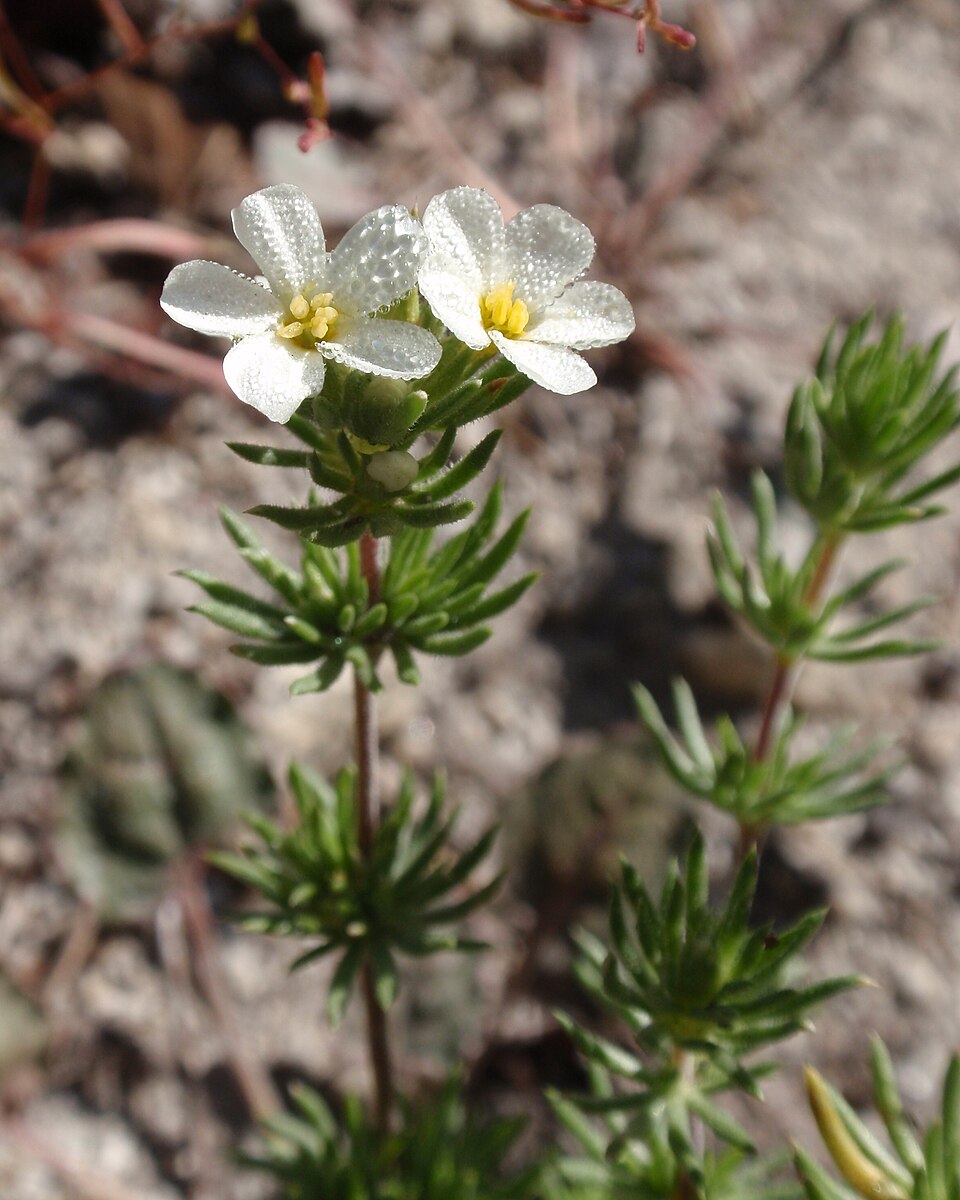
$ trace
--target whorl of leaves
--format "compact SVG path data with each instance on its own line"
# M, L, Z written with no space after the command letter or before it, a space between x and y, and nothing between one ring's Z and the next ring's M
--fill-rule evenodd
M315 943L293 963L294 970L329 954L340 955L328 992L327 1010L333 1022L341 1019L362 966L371 965L378 1000L384 1009L391 1005L398 990L397 954L420 956L446 950L477 950L483 945L460 937L448 929L490 899L501 883L500 875L474 890L465 889L470 877L491 851L496 831L491 828L461 854L450 845L456 813L445 810L443 780L437 776L425 813L415 815L413 778L406 776L397 799L374 833L369 854L361 851L355 770L342 770L333 787L303 767L292 765L289 776L300 823L292 831L258 816L248 821L260 840L240 853L212 854L211 862L252 887L270 908L239 918L244 927L262 933L306 938Z
M765 474L759 471L753 477L753 507L758 531L756 564L749 562L739 546L723 500L715 500L713 529L708 536L708 547L715 583L723 601L786 661L802 656L831 662L850 662L924 653L936 648L936 642L876 638L879 634L935 602L924 596L897 608L853 621L840 629L834 629L834 619L868 599L881 581L905 565L904 560L890 560L835 593L824 604L812 597L822 556L834 542L821 537L815 538L807 555L797 568L791 567L777 550L776 502L772 485Z
M650 1103L636 1108L632 1115L613 1106L618 1101L609 1074L595 1067L591 1071L592 1095L586 1103L551 1092L548 1096L554 1112L573 1140L579 1152L560 1155L550 1168L544 1189L544 1200L673 1200L679 1196L708 1200L800 1200L802 1189L784 1173L785 1155L759 1156L738 1146L700 1152L691 1137L690 1116L681 1103Z
M641 1087L641 1093L622 1097L606 1107L641 1108L656 1098L678 1096L724 1139L747 1148L751 1140L707 1099L708 1093L733 1086L758 1095L758 1082L770 1067L744 1064L744 1054L787 1038L807 1027L810 1013L824 1000L863 981L857 977L841 977L797 988L787 982L799 955L824 921L824 910L810 912L789 928L776 933L768 922L754 927L749 918L757 881L756 853L751 851L738 870L723 908L714 915L708 899L708 868L703 839L697 833L681 866L673 860L657 904L630 865L623 863L622 886L613 893L610 909L611 949L587 934L579 939L585 956L578 975L589 992L624 1022L640 1051L663 1065L651 1067L633 1051L584 1030L566 1017L560 1019L585 1055L599 1066ZM679 1062L687 1051L697 1056L705 1066L698 1081L685 1078Z
M537 578L531 573L496 591L487 590L518 546L529 513L522 513L497 537L494 533L502 506L502 490L496 485L472 524L438 547L433 530L408 528L391 538L379 596L374 600L361 570L359 548L354 542L338 552L302 538L302 557L299 572L272 556L246 524L226 509L221 514L223 524L248 565L272 587L278 598L269 603L199 570L181 572L202 588L209 598L192 609L247 640L231 647L233 653L262 665L317 663L315 670L292 683L293 694L323 691L332 685L347 664L352 665L363 683L374 691L382 687L376 665L384 652L390 651L402 682L414 684L420 681L413 653L462 656L488 640L491 631L486 622L514 604Z
M896 770L896 764L881 769L869 770L882 742L854 748L852 728L839 728L822 749L804 756L793 753L794 740L801 725L789 712L778 729L769 755L759 761L726 714L717 719L715 740L708 741L691 688L681 679L672 685L679 738L670 731L651 693L640 684L634 687L634 696L640 718L652 736L665 766L685 790L733 816L745 826L757 828L830 818L870 808L886 801L888 783Z
M899 317L889 321L878 340L867 341L874 318L871 311L852 326L836 352L833 331L826 339L814 377L795 391L789 410L785 446L786 481L794 496L824 531L869 532L938 515L945 510L927 501L960 478L960 464L913 485L903 481L957 424L960 417L960 393L956 385L956 368L940 373L940 359L948 333L942 333L928 346L905 346L903 322Z

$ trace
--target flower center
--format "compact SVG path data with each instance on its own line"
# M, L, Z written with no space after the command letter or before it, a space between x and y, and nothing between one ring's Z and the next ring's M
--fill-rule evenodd
M480 306L484 329L495 329L512 338L521 337L529 321L529 312L525 303L513 296L515 285L513 281L500 284L480 299Z
M333 294L328 292L315 294L309 301L299 292L290 302L288 311L283 322L278 327L277 332L280 337L287 339L296 339L306 335L315 342L324 340L330 333L340 314L332 304Z

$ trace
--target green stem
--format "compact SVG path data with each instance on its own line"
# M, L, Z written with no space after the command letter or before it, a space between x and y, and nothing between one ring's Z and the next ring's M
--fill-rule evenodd
M378 767L379 749L374 696L354 672L356 758L358 771L357 781L358 833L361 853L368 859L371 855L380 819L380 802L378 784ZM367 960L362 971L362 988L367 1020L368 1047L375 1088L375 1109L378 1128L385 1133L389 1127L393 1096L392 1067L388 1039L386 1014L377 997L371 964ZM380 593L380 580L377 539L366 529L360 541L361 569L369 588L370 605L377 603Z
M779 654L776 659L773 672L763 705L760 727L753 751L754 762L763 762L768 756L798 668L803 660L801 655L797 657ZM842 535L835 533L819 534L820 550L813 575L804 595L805 602L812 607L819 601L842 543ZM765 831L763 825L741 820L738 848L738 861L742 861L751 850L759 845Z

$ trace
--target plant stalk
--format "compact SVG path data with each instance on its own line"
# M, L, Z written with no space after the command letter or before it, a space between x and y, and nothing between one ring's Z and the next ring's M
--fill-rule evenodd
M370 857L380 820L380 802L378 784L379 750L375 698L354 672L354 683L356 760L358 772L357 781L358 831L360 849L365 858ZM389 1127L393 1096L392 1068L388 1038L386 1014L377 997L372 967L368 960L362 968L362 989L366 1013L369 1057L374 1080L376 1121L381 1132L386 1133ZM380 580L377 539L366 529L360 540L361 570L369 589L370 605L377 603L380 593Z
M784 706L788 699L802 656L795 657L779 654L776 659L774 669L762 708L761 724L753 750L754 762L762 762L768 757ZM822 535L819 555L814 573L804 595L805 602L812 606L819 601L842 543L842 535L833 533ZM761 841L764 831L763 826L741 821L738 848L738 861L742 862L745 857Z

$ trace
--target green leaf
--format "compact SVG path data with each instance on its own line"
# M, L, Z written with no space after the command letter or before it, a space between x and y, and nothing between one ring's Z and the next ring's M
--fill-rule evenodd
M303 531L318 532L326 528L335 526L345 518L342 508L337 505L316 505L303 507L260 504L248 510L249 514L266 519L286 529L299 532Z
M482 627L472 629L466 633L449 635L439 634L434 634L421 638L416 645L423 652L441 656L461 656L471 652L488 640L492 632L489 628Z
M355 945L347 949L338 963L329 987L326 1003L327 1018L334 1027L339 1025L345 1013L349 998L364 960L363 946Z
M414 528L432 528L442 525L454 523L463 519L471 513L475 507L472 502L464 500L448 503L426 503L415 506L408 504L396 509L397 516L407 525Z
M398 975L395 961L389 949L381 944L375 944L371 949L371 965L374 981L374 989L378 1004L385 1011L389 1010L395 1001L398 989Z
M709 1100L702 1092L694 1088L684 1092L684 1098L689 1109L700 1118L722 1140L748 1153L755 1153L755 1146L753 1140L743 1126L729 1114Z
M294 681L290 686L290 696L298 696L325 691L336 681L343 669L345 660L341 655L331 655L321 664L315 672Z
M216 624L242 636L267 641L282 641L287 635L287 630L281 621L276 621L240 605L213 601L192 606L187 610L204 616Z
M226 442L227 448L245 460L259 465L292 468L308 468L314 455L303 451L277 448L238 442Z
M488 463L502 435L502 430L494 430L484 438L452 468L445 473L439 480L425 484L421 490L426 491L434 502L440 501L459 492L481 473Z

